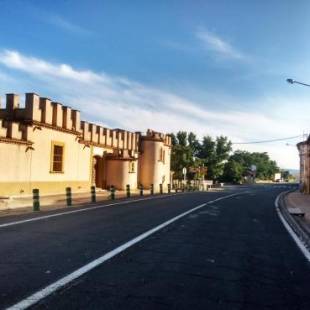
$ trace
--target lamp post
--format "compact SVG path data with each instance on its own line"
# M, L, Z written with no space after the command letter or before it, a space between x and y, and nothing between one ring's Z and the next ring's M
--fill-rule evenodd
M301 85L310 87L310 84L308 84L294 80L294 79L289 78L285 80L287 81L287 82L291 84L300 84Z
M302 153L303 159L303 173L304 175L303 180L304 184L306 187L306 192L309 193L310 177L309 172L308 175L307 177L306 174L308 171L307 167L306 169L306 163L307 165L306 159L308 159L308 153L309 155L308 147L308 143L306 143L305 150L302 150L303 154ZM294 80L294 79L289 78L285 80L291 84L299 84L305 86L310 87L310 85L305 83ZM306 179L308 179L308 182L305 182ZM309 161L308 164L309 166Z

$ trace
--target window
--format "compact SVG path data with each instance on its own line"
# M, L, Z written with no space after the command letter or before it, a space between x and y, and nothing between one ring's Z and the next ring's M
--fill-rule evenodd
M163 161L161 162L165 163L165 152L163 148L161 148L160 151L159 157L159 161Z
M129 162L129 173L134 173L135 171L135 162L133 161L131 162Z
M63 171L64 152L64 144L62 143L52 142L52 146L51 163L51 172L62 173Z

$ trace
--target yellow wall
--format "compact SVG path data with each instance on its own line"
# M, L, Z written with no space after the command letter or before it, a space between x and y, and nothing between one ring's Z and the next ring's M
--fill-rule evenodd
M129 169L129 165L131 161L127 160L107 159L106 162L106 177L107 185L108 187L112 185L117 189L121 190L125 190L126 189L126 185L129 184L131 189L136 189L137 187L137 163L135 160L135 172L130 172Z
M30 194L33 188L39 188L42 193L63 193L66 187L71 186L73 190L88 190L97 177L97 187L112 185L124 190L128 183L132 189L137 188L138 179L146 189L153 183L156 191L158 191L160 182L166 187L170 180L170 150L171 138L167 135L148 130L145 137L138 132L134 133L118 129L109 129L80 120L80 112L33 93L26 93L25 108L19 108L19 96L15 94L7 95L6 109L0 108L0 196L9 195ZM64 147L62 172L52 172L52 148L53 144ZM130 172L129 165L132 159L136 159L139 153L139 158L135 162L135 172ZM122 155L122 159L109 158L105 153L114 153L118 156ZM160 160L160 149L165 150L165 161ZM96 159L99 163L94 170Z
M29 194L36 185L44 192L54 193L63 192L67 186L73 185L75 188L86 189L90 186L91 166L91 147L86 147L82 144L78 143L75 135L47 128L41 127L41 129L32 130L29 139L33 142L32 149L24 145L7 143L0 143L0 195L13 194L21 194L19 193ZM51 172L51 153L53 141L64 144L64 166L63 173L57 173Z
M150 188L150 184L154 184L154 190L159 192L159 184L163 183L162 184L165 189L170 182L170 148L164 145L163 141L149 140L142 140L142 152L139 158L139 181L143 186L145 188ZM165 162L161 161L160 154L162 148L165 152Z

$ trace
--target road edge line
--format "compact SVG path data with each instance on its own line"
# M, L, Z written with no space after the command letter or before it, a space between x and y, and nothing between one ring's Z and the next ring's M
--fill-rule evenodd
M10 307L6 308L6 310L23 310L37 303L50 295L63 287L73 281L112 258L122 252L153 234L167 226L191 213L200 209L208 205L218 201L242 194L243 193L236 193L227 195L205 203L199 205L170 219L159 225L143 233L132 239L112 250L108 252L96 259L90 262L53 283L38 291Z
M310 253L307 247L306 246L298 236L287 221L286 220L282 214L282 213L279 206L279 200L281 196L287 193L288 192L281 192L276 198L275 202L274 202L277 213L283 225L286 229L304 256L307 260L309 263L310 261Z

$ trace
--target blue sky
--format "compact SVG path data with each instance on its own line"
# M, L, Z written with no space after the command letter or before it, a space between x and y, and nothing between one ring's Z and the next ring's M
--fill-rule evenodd
M144 131L149 127L162 131L193 130L199 135L227 135L234 141L243 142L295 136L309 131L308 118L309 112L310 88L287 85L285 78L290 77L310 83L310 45L309 41L310 25L310 2L301 0L297 2L286 0L236 1L98 1L9 1L1 0L0 6L0 95L10 92L23 93L32 91L81 110L83 118L112 127L123 127L127 129ZM252 151L267 151L283 168L298 168L298 156L295 146L298 139L270 144L233 146Z

